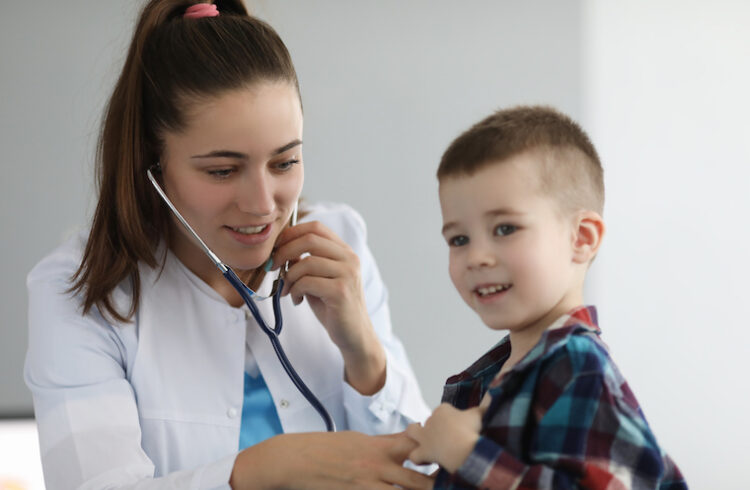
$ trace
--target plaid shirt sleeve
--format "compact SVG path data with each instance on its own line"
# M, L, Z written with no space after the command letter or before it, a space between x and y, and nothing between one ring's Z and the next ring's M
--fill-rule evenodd
M508 409L508 401L494 398L485 418L482 434L473 451L456 474L458 478L475 487L493 489L581 488L602 489L626 489L653 488L670 489L687 488L677 468L659 447L633 395L603 346L585 335L574 335L564 347L536 367L537 372L527 378L513 395ZM523 461L496 442L514 439L522 441L527 456Z

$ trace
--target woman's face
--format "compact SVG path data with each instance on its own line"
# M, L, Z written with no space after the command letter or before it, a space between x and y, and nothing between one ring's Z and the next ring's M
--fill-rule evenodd
M277 237L288 221L303 186L302 140L303 120L298 93L294 86L285 82L261 82L250 87L223 93L217 97L191 105L187 115L187 127L182 131L165 133L161 166L165 192L189 224L221 260L237 270L247 270L259 267L269 258ZM183 263L203 279L217 270L185 229L174 218L171 249Z

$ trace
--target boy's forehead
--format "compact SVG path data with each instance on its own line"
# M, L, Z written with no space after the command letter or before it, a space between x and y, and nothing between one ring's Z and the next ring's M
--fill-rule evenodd
M559 204L555 198L544 191L537 161L530 161L527 156L519 155L519 158L511 158L486 165L474 172L442 177L439 182L439 197L444 227L478 220L482 221L497 215L518 216L550 212L554 213L559 212Z
M470 174L462 174L443 177L439 183L439 197L444 210L457 207L465 208L469 205L476 207L484 203L510 201L516 200L530 193L535 193L536 180L525 165L517 165L510 161L504 161L496 164L485 166Z
M523 187L529 190L537 190L541 181L541 166L537 155L527 152L502 160L492 160L478 167L475 171L456 174L442 177L439 182L439 193L442 197L443 192L454 192L462 190L470 191L474 188L478 191L484 188L490 190L494 187L498 189Z

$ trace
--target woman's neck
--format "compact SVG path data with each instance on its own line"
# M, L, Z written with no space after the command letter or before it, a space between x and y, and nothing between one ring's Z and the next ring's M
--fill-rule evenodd
M226 300L228 304L234 307L241 307L244 303L243 299L230 283L226 280L221 272L209 257L196 245L183 240L172 240L169 246L171 251L180 262L194 274Z

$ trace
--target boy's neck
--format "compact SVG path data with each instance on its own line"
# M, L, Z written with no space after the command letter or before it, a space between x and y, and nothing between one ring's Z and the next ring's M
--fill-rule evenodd
M509 339L511 348L511 352L509 357L502 369L504 372L510 369L522 359L539 341L544 332L552 328L560 317L566 314L574 309L583 305L582 297L572 301L565 302L560 304L538 320L522 329L511 331L509 333Z

